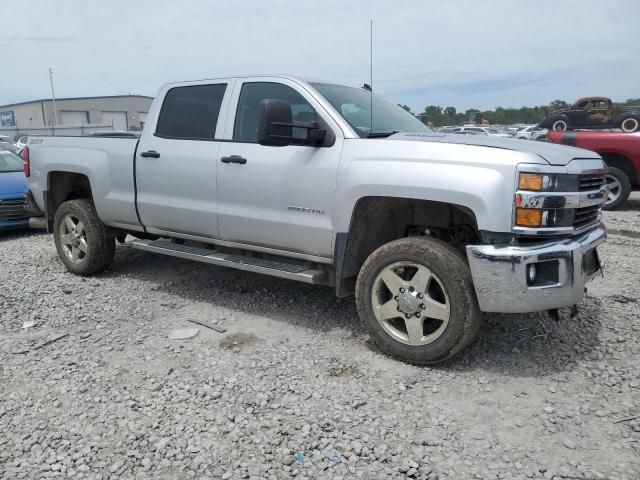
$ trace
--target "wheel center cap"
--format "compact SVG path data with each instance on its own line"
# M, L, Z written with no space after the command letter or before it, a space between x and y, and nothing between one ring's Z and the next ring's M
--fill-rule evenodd
M411 293L403 293L399 295L398 302L399 307L401 311L407 314L412 314L416 312L420 307L421 301L417 297L417 292Z

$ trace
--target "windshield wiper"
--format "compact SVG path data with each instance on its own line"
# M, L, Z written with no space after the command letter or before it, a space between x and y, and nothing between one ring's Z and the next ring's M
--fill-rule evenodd
M395 134L399 132L399 130L390 130L391 131L370 132L372 133L367 134L367 138L385 138Z

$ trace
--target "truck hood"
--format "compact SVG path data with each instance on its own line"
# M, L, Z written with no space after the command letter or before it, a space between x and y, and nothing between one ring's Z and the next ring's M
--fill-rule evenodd
M421 133L400 132L386 138L390 140L417 141L458 144L503 149L533 154L539 156L551 165L559 165L564 166L575 159L601 159L597 153L582 149L549 143L536 141L490 136L429 133Z

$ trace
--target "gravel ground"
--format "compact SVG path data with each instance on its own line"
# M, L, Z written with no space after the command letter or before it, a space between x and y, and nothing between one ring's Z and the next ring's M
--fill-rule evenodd
M391 360L375 350L358 324L353 299L336 300L332 290L120 248L110 271L84 280L63 269L50 235L0 235L0 382L0 478L19 478L306 478L551 479L640 479L640 287L637 273L640 269L640 195L636 191L624 210L604 215L612 234L600 254L607 264L607 275L594 281L579 309L562 311L558 320L545 315L486 315L478 341L454 362L432 368L418 368ZM192 340L169 340L172 329L194 327L200 331ZM189 322L188 318L217 323L228 329L223 334Z

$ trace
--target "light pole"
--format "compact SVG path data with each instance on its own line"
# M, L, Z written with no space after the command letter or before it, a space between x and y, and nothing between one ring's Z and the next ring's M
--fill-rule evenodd
M54 114L54 117L53 124L56 125L59 123L57 110L55 100L54 88L53 83L53 68L49 67L50 84L51 88L52 98L52 102Z

